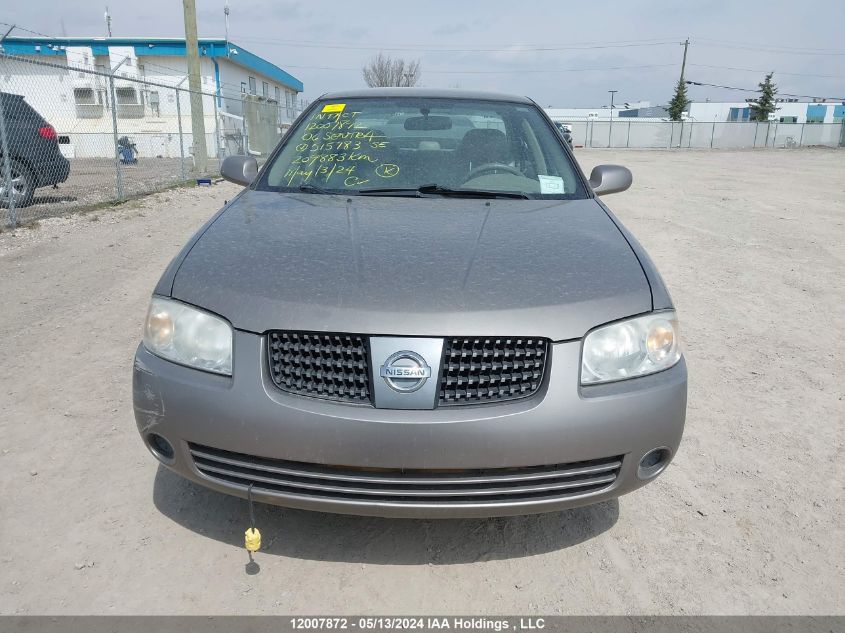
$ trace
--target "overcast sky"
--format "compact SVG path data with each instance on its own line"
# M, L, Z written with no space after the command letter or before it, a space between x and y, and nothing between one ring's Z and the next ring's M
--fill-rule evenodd
M350 2L322 0L230 0L230 39L290 72L305 83L305 96L312 99L329 90L363 87L360 68L377 51L422 61L422 86L505 91L528 95L545 106L566 107L598 107L608 102L610 89L617 90L616 103L646 100L663 105L671 96L680 71L684 38L690 38L686 78L694 81L753 89L767 70L774 70L780 92L845 98L845 0L800 1L656 0L581 2L517 0L424 0L416 2L369 0ZM1 20L51 35L105 36L104 2L56 0L6 0ZM178 0L109 1L114 36L184 37L182 3ZM224 35L223 0L196 0L200 37ZM690 87L692 100L743 100L749 93L706 87Z

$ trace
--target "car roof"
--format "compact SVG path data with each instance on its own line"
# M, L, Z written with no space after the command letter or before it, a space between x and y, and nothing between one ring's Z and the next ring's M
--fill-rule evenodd
M387 88L373 88L325 93L319 99L324 100L336 100L352 98L390 98L401 97L424 98L441 98L506 102L526 104L534 104L532 100L527 97L494 92L472 91L449 89L414 88L400 87L389 87Z

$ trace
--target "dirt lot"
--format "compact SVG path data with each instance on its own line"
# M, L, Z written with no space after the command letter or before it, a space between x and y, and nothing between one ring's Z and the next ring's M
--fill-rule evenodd
M596 613L845 614L845 549L843 439L845 432L845 282L845 153L831 150L719 152L715 151L577 151L586 169L602 161L628 164L636 176L632 191L606 199L649 250L664 275L681 314L690 379L687 431L676 461L654 484L612 503L544 516L462 521L404 521L323 515L261 506L257 514L266 547L257 557L261 573L247 576L242 541L248 513L245 502L200 489L157 467L137 436L131 408L130 368L150 290L186 238L237 189L229 184L163 193L105 214L43 220L39 228L0 234L0 351L4 364L0 379L0 613L276 613L297 612Z
M39 218L63 215L81 208L114 201L117 197L115 162L109 158L73 158L70 162L70 173L67 180L56 187L37 188L31 205L16 210L18 222L27 223ZM121 165L124 195L128 198L149 192L158 191L177 184L181 180L180 158L139 158L136 163ZM8 222L9 211L3 207L0 211L0 226L5 226ZM186 169L189 177L191 167L187 158ZM212 161L212 169L216 169L216 162Z

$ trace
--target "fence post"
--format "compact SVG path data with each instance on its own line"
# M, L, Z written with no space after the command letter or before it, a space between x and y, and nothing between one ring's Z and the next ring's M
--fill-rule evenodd
M802 123L801 131L800 135L799 144L798 146L801 147L803 142L804 126L805 128L806 123Z
M756 148L756 141L758 133L759 127L759 121L755 121L755 133L753 143L753 148Z
M181 111L179 90L178 85L175 89L176 93L177 124L178 130L180 153L180 174L182 182L186 181L185 167L184 144L183 132L181 116Z
M714 142L715 126L716 122L714 118L714 121L712 125L710 147L712 150Z
M2 103L2 95L0 95L0 151L3 157L3 179L5 180L4 193L8 198L8 227L15 228L17 224L17 217L15 207L14 187L11 168L11 161L8 149L8 142L6 130L4 109Z
M688 149L691 148L692 135L694 122L692 121L691 121L689 129L688 148Z
M120 164L120 153L118 144L117 107L114 79L116 71L130 58L126 57L114 68L110 69L109 78L109 84L112 113L113 136L115 163L117 200L122 201L124 196L122 172Z
M626 148L629 148L630 136L631 125L631 121L629 119L626 141Z
M217 101L218 97L216 94L213 100L214 106L215 128L214 126L215 134L215 157L218 163L218 170L221 162L220 150L221 146L219 128L219 123L218 106Z

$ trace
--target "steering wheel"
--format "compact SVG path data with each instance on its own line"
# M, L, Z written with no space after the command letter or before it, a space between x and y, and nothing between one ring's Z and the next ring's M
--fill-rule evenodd
M524 174L515 167L502 163L494 162L483 164L470 170L467 176L463 182L466 182L488 172L499 171L505 171L514 175L524 177Z

